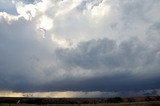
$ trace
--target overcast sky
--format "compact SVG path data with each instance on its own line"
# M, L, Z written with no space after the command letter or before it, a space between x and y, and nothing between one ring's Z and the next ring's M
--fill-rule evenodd
M98 94L102 94L105 92L127 92L131 91L138 92L145 90L151 90L160 89L160 19L160 0L0 0L0 91L32 92L64 91L75 91L90 92L98 91Z

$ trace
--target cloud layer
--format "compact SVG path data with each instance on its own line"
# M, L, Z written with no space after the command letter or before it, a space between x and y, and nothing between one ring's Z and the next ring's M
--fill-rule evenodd
M42 0L30 1L18 1L14 0L12 1L6 1L1 4L9 4L4 6L0 5L0 83L0 90L27 91L62 91L66 90L71 91L128 91L133 90L156 89L160 89L159 79L160 81L160 70L159 66L160 62L160 16L159 14L160 4L159 0L110 0Z

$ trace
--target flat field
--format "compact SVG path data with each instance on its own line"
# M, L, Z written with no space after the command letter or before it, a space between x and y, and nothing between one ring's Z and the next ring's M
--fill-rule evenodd
M160 106L160 96L154 96L150 97L141 97L123 98L119 97L109 98L6 98L0 97L0 106Z
M4 103L6 104L0 104L0 106L160 106L160 102L154 102L156 101L152 102L140 102L126 103L107 103L93 104L39 104L41 105L37 104L10 104Z

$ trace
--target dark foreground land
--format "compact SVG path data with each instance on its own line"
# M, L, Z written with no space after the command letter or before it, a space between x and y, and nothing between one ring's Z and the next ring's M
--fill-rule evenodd
M1 97L0 100L0 106L18 106L16 105L23 106L160 106L160 96L155 96L149 97L150 96L146 97L141 97L123 98L118 97L110 98L5 98Z

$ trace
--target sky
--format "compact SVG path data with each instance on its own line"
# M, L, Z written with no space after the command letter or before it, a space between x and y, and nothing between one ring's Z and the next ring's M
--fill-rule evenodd
M41 96L46 95L46 97L87 97L127 95L144 95L149 94L160 95L160 45L160 0L0 0L0 96L24 96L32 94L32 96Z

